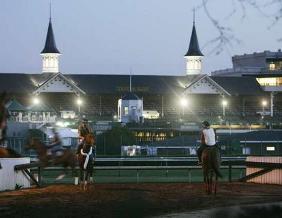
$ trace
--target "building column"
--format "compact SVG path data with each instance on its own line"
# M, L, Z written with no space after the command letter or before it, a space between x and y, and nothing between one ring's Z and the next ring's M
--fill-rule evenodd
M245 118L245 107L246 101L245 97L243 97L242 102L242 114Z
M272 118L273 116L274 112L273 114L274 102L273 104L274 100L274 92L271 92L270 95L270 114Z
M161 116L163 119L164 115L164 103L163 94L161 97L161 108L162 106L161 111Z

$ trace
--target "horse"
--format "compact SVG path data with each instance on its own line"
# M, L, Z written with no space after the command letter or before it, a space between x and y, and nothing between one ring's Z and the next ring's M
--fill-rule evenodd
M215 196L217 192L217 185L218 177L222 177L222 176L219 170L220 166L220 156L218 148L215 146L211 147L208 147L203 150L201 158L202 162L203 175L204 177L205 189L207 194L212 194L213 192ZM214 178L214 173L215 175L215 181Z
M80 181L81 187L83 184L83 189L86 190L88 189L88 184L91 182L90 179L93 175L93 156L95 159L95 149L93 146L95 142L95 139L93 134L87 134L83 145L78 154L78 158L80 171Z
M17 153L17 152L10 148L8 148L0 147L0 158L17 158L21 157L21 155ZM0 169L2 169L2 166L0 161Z
M38 139L32 138L28 144L26 146L27 149L34 149L38 155L38 158L41 163L45 166L52 165L50 164L57 165L62 165L64 168L65 169L69 167L73 170L72 171L73 173L75 168L76 162L76 158L73 152L69 149L62 150L62 155L58 156L56 156L48 155L48 147Z

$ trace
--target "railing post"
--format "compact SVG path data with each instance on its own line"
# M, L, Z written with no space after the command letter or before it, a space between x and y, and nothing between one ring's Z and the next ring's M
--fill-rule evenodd
M191 171L192 170L188 169L188 177L189 183L193 182L190 180L192 180L191 175Z
M139 169L137 167L137 175L136 176L138 177L136 179L138 180L136 180L138 184L139 182Z
M229 182L232 182L232 163L231 165L230 161L228 161L228 172L229 178Z
M39 165L38 170L38 183L41 187L41 167Z

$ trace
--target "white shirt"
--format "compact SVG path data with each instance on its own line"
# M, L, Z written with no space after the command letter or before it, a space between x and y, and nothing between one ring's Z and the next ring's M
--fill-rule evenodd
M203 131L202 131L204 136L205 144L208 146L214 146L216 143L215 137L215 133L213 128L209 128L207 129L203 129Z

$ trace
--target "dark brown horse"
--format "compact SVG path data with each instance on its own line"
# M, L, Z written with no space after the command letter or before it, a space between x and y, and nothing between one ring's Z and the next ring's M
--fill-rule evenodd
M85 138L85 139L84 143L82 147L78 152L78 158L80 170L80 183L82 187L82 184L85 191L86 189L87 191L88 185L91 181L90 180L91 177L93 180L93 160L95 157L95 152L96 152L94 147L95 139L93 134L87 134Z
M203 152L201 157L202 161L202 165L203 171L204 180L206 192L208 194L212 194L212 193L216 194L217 190L217 185L218 177L222 177L222 176L219 170L220 166L220 156L218 148L215 146L211 146L213 147L209 147L205 148ZM214 178L215 175L215 180Z
M62 151L62 155L58 156L56 156L48 155L48 147L38 139L31 139L28 145L26 145L26 148L29 149L34 149L38 155L38 160L46 166L53 164L54 165L61 165L65 168L70 167L74 173L74 171L76 163L76 158L73 152L69 149L64 150Z
M21 157L21 155L17 153L17 152L10 148L8 148L0 147L0 158L16 158ZM0 161L0 169L2 168L1 163Z

